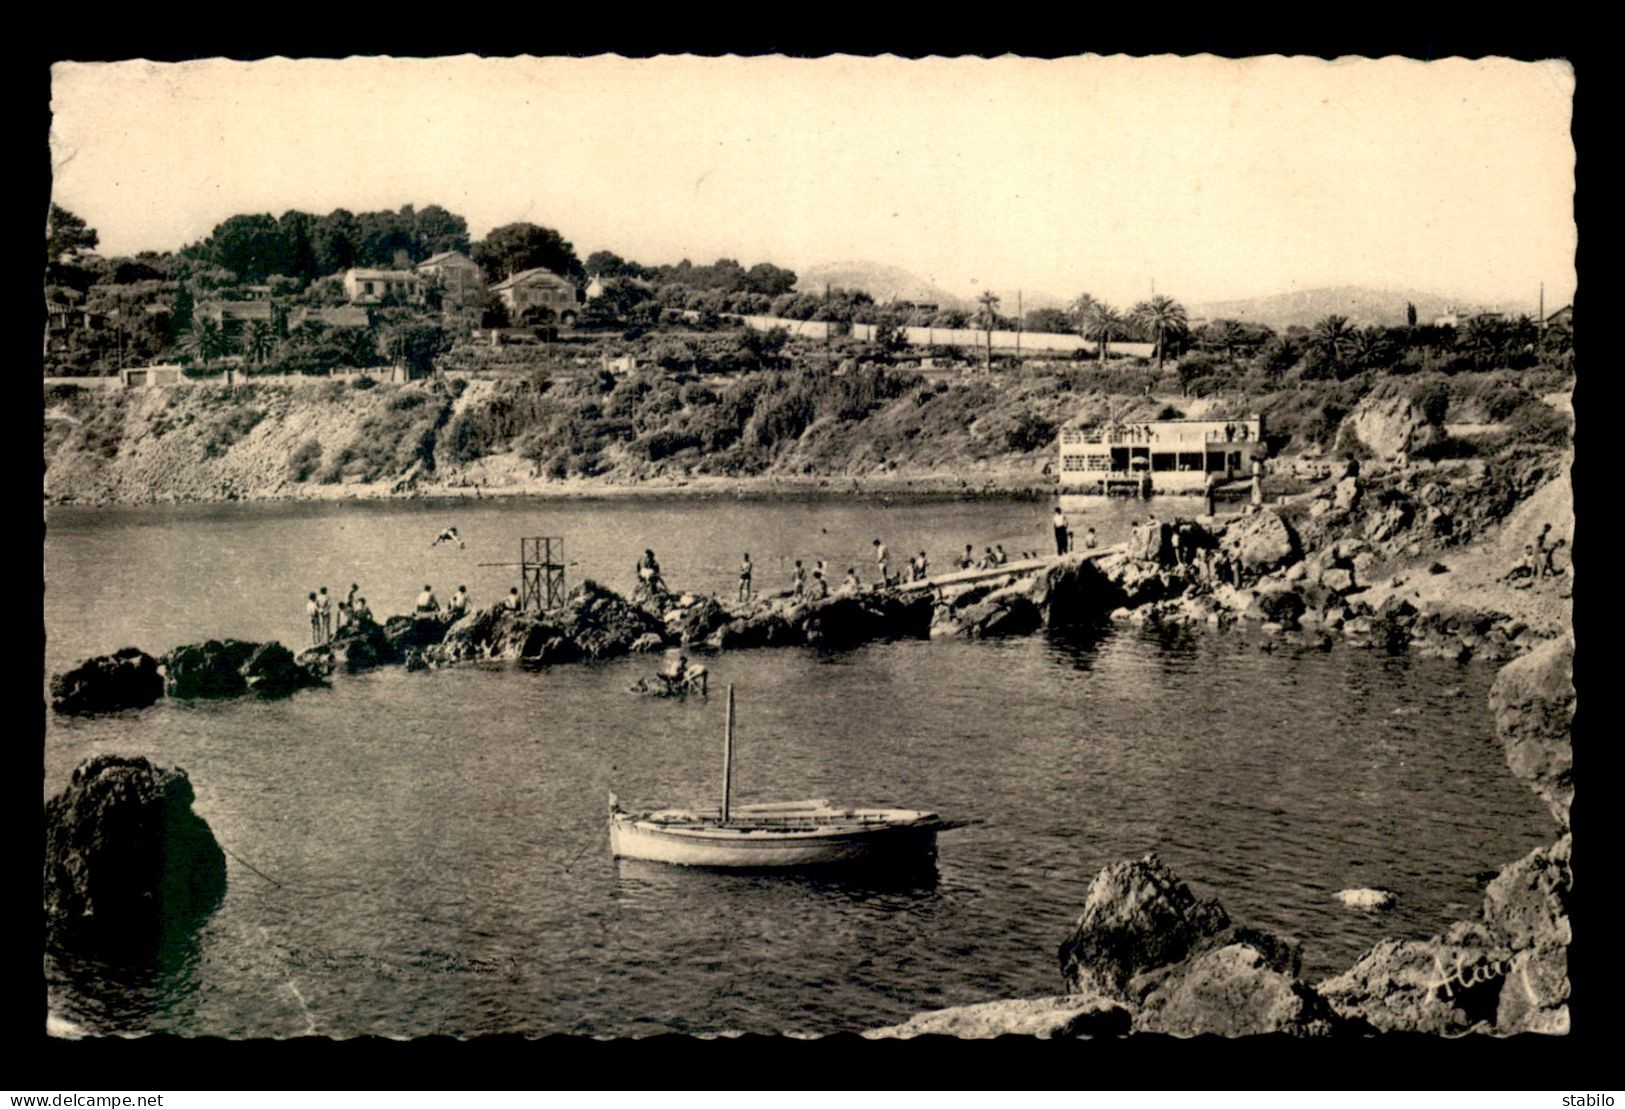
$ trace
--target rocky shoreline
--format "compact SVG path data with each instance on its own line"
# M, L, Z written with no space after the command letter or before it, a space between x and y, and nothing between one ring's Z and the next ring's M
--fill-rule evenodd
M721 650L803 645L837 648L896 638L995 637L1111 621L1162 628L1246 626L1257 631L1264 648L1330 649L1335 643L1453 659L1511 660L1567 629L1571 617L1565 576L1508 584L1499 573L1504 551L1541 517L1573 518L1563 478L1544 483L1509 521L1497 543L1456 546L1493 523L1462 492L1400 473L1364 484L1356 473L1332 479L1294 504L1267 507L1225 519L1147 519L1124 546L1063 556L1040 566L922 590L878 589L814 600L783 595L740 603L694 593L669 593L640 606L588 580L558 610L547 614L511 612L497 605L452 619L403 615L342 628L331 643L295 655L282 645L219 641L176 648L159 659L132 648L88 661L52 679L52 707L67 714L145 707L160 697L278 696L325 682L335 671L354 672L388 664L417 668L496 659L551 665L675 647ZM1461 568L1421 563L1446 550Z
M1102 868L1093 881L1081 914L1057 951L1063 993L1041 998L999 1000L918 1014L904 1023L864 1032L871 1040L939 1035L978 1039L1010 1035L1046 1038L1107 1037L1138 1033L1236 1036L1283 1034L1299 1037L1360 1036L1397 1032L1458 1035L1566 1034L1570 1030L1568 961L1572 839L1568 821L1572 793L1570 731L1574 709L1573 640L1565 635L1503 668L1489 694L1510 768L1548 803L1562 835L1555 842L1504 866L1486 888L1479 913L1423 940L1380 940L1345 971L1312 984L1300 980L1301 948L1295 940L1233 923L1219 901L1200 898L1154 854Z

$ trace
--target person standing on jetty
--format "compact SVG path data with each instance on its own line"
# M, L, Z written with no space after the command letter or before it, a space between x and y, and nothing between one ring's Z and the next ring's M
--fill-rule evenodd
M1204 481L1204 515L1208 517L1214 516L1215 502L1216 471L1209 471L1206 475Z
M753 567L748 552L744 552L739 570L738 600L748 602L751 598Z
M308 594L306 609L311 628L312 646L319 645L323 642L321 636L321 626L320 613L316 593L312 592Z
M332 638L332 600L324 586L318 590L317 605L321 624L322 642L326 642Z
M439 604L433 593L431 585L426 584L418 598L415 605L415 614L420 617L437 614L440 610Z
M877 537L873 542L878 574L882 586L889 585L888 560L888 549Z
M1052 520L1057 556L1064 556L1068 549L1068 527L1066 518L1062 511L1061 506L1056 504Z
M792 595L798 599L805 595L807 584L807 573L801 560L797 559L795 563L792 578Z
M355 623L356 619L356 609L359 592L359 585L353 582L344 601L340 606L341 614L347 614L343 624Z

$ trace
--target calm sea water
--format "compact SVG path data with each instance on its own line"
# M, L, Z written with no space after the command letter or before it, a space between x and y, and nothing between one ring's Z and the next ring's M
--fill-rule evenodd
M838 1031L892 1023L924 1008L1060 991L1056 953L1099 867L1155 850L1201 894L1219 897L1234 918L1300 938L1310 980L1343 967L1380 936L1427 935L1477 906L1481 874L1551 838L1543 808L1505 769L1485 699L1493 668L1356 651L1262 653L1244 632L1174 635L1114 628L1070 637L879 644L831 655L798 648L730 653L709 661L717 688L735 682L740 700L734 795L741 801L808 798L932 808L981 823L942 835L936 873L893 881L731 876L611 860L604 801L611 788L630 804L714 803L719 788L724 698L672 703L630 696L624 688L658 662L647 657L532 671L505 664L353 676L280 702L172 703L104 719L51 719L46 738L46 796L96 752L139 753L189 770L201 813L230 853L227 899L188 949L141 970L48 964L52 1010L95 1030L242 1036ZM924 547L939 568L967 544L1044 549L1049 505L1003 502L649 500L555 503L529 501L50 510L46 548L47 670L132 643L152 652L220 635L301 643L305 593L360 584L377 612L404 611L426 581L444 595L462 583L484 604L507 589L520 535L564 535L572 584L587 575L626 592L638 553L653 546L674 587L732 591L739 554L751 551L759 589L786 586L794 557L867 570L871 539L882 537L898 555ZM1367 916L1332 901L1335 890L1368 884L1398 891L1396 911ZM1105 502L1073 523L1118 539L1138 506ZM467 548L429 547L447 524L458 525Z

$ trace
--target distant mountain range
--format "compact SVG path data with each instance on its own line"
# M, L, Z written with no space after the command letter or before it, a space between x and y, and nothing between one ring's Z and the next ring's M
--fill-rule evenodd
M1418 322L1426 324L1456 307L1472 310L1482 307L1434 294L1407 290L1384 290L1361 286L1338 286L1327 288L1301 290L1250 299L1188 304L1187 311L1192 321L1227 319L1263 324L1280 331L1292 326L1311 327L1329 315L1344 315L1353 326L1399 326L1407 323L1407 303L1415 306Z
M812 266L798 273L796 292L821 293L826 286L868 292L878 304L896 300L936 304L942 307L965 307L964 299L933 284L928 280L898 266L867 262L844 262Z
M1456 308L1475 311L1499 307L1413 290L1394 290L1350 285L1294 291L1246 299L1185 304L1191 321L1227 319L1263 324L1280 331L1293 326L1311 327L1329 315L1342 315L1357 327L1376 325L1398 326L1406 323L1408 304L1415 306L1418 322L1426 324ZM809 267L798 276L797 291L820 293L826 287L865 290L880 303L896 300L936 304L942 307L975 310L975 298L957 295L902 267L872 262L845 262ZM1038 289L995 288L1002 314L1014 314L1019 300L1023 310L1068 307L1069 300Z

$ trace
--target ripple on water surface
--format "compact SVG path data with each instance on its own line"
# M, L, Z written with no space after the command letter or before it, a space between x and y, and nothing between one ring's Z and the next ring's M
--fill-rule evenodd
M52 719L47 740L47 793L59 789L80 759L104 750L145 754L190 771L200 812L231 852L227 900L190 946L136 971L51 963L52 1008L90 1028L236 1036L835 1031L893 1022L925 1008L1057 991L1056 951L1100 866L1155 850L1202 894L1220 898L1233 917L1302 939L1307 979L1340 969L1381 935L1428 935L1480 897L1477 876L1551 837L1542 808L1506 771L1485 702L1490 668L1355 651L1261 653L1240 634L1167 636L1117 628L1085 636L883 644L831 655L796 649L743 652L708 660L714 678L740 692L735 794L741 801L809 797L933 808L981 823L942 835L936 871L892 879L732 876L610 860L604 798L611 788L630 803L713 802L720 786L723 698L671 703L626 695L625 686L656 663L647 657L533 672L505 665L359 675L281 702L173 703L101 720ZM412 591L441 555L426 548L444 508L400 505L344 511L174 514L55 529L48 541L47 629L68 658L133 642L154 649L215 634L277 634L275 608L305 547L332 566L303 580L383 579L381 550L408 551L390 573ZM519 506L456 511L471 545L560 527L610 583L618 549L641 550L659 527L677 537L656 545L723 577L748 541L760 575L811 530L829 558L859 558L872 537L938 553L1043 529L1043 505L569 505L540 523ZM228 530L238 566L208 573L244 584L221 596L207 578L183 579L156 609L137 584L109 633L94 610L100 581L79 587L109 529L146 530L139 541L188 565ZM1383 886L1401 894L1394 912L1368 915L1338 906L1331 894L1348 886ZM460 556L477 598L507 591Z

